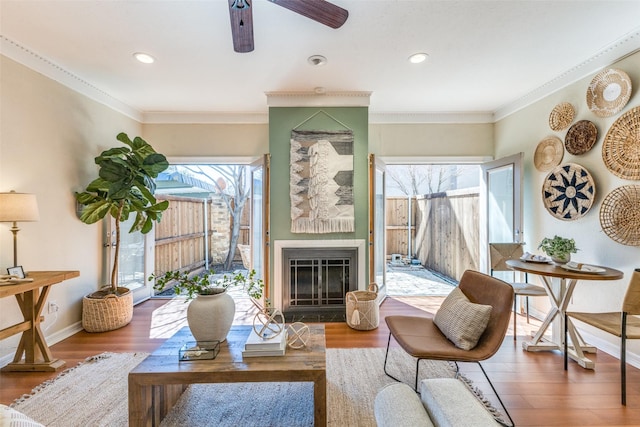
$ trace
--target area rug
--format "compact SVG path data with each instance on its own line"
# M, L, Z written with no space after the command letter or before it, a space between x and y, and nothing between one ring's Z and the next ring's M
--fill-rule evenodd
M128 426L127 373L148 355L144 353L104 353L88 359L79 365L64 372L54 379L41 385L10 406L49 427L102 426ZM190 386L163 421L162 426L269 426L313 426L312 383L242 383L238 384L200 384ZM378 348L361 349L327 349L327 400L328 426L374 426L373 403L378 390L393 381L383 373L384 349ZM412 383L415 361L400 350L390 355L389 370L408 383ZM426 361L421 363L421 377L452 377L455 371L448 362Z

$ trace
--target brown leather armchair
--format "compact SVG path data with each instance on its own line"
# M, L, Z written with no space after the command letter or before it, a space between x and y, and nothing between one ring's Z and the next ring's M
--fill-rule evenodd
M463 275L458 286L470 302L492 306L490 317L486 328L480 337L476 346L469 350L459 348L445 336L434 322L434 318L410 316L387 316L385 319L390 331L384 365L385 374L394 379L400 381L387 371L387 362L392 336L402 349L415 358L417 358L414 390L418 390L418 370L420 361L425 359L451 361L455 362L458 370L457 362L474 362L478 364L511 422L511 418L480 362L493 356L502 344L509 325L514 297L514 289L504 281L476 271L466 270Z

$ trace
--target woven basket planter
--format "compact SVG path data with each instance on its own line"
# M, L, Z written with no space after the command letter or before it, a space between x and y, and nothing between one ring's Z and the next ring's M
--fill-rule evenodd
M88 332L104 332L118 329L129 324L132 319L133 313L133 294L128 288L118 288L119 296L111 294L103 298L90 298L86 295L83 299L82 326Z
M346 320L349 327L358 330L371 330L376 329L379 325L379 306L377 301L378 291L378 284L372 283L368 290L354 291L346 293Z

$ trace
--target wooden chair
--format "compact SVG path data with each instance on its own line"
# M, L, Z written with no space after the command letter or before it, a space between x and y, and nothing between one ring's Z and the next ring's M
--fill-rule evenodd
M504 281L476 271L466 270L463 275L458 286L471 303L487 305L492 306L488 323L476 346L469 350L465 350L458 347L444 335L435 323L433 318L410 316L387 316L385 320L390 331L384 365L385 374L397 381L401 381L387 372L387 363L392 336L404 351L417 359L414 391L418 386L418 369L421 360L441 360L455 362L458 371L457 362L474 362L478 364L505 411L511 421L511 418L480 362L489 358L495 354L501 345L509 325L514 294L513 288Z
M626 339L640 339L640 318L635 317L635 315L640 315L640 268L634 270L634 272L624 298L621 312L588 313L584 312L566 312L564 321L565 329L565 336L567 336L567 322L569 317L577 320L621 338L620 360L621 382L621 401L622 405L626 405ZM564 341L564 369L567 370L568 358L568 336Z
M520 259L523 255L523 243L489 243L491 273L492 277L495 271L505 271L514 272L506 265L506 261L512 259ZM529 324L529 297L547 296L545 289L541 286L528 283L528 276L525 272L525 282L507 282L513 287L515 295L525 297L525 302L527 322ZM514 298L513 338L515 341L517 336L516 329L517 320L516 316L518 311L516 306L517 300Z

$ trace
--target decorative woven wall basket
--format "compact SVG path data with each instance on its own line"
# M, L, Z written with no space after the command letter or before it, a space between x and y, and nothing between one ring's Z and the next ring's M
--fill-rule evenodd
M609 117L621 111L630 99L632 88L631 82L629 77L624 71L617 69L606 69L595 76L588 87L586 97L587 104L590 110L599 117Z
M577 219L585 215L592 207L595 197L595 183L590 173L580 165L569 163L558 166L549 173L545 179L543 184L542 193L544 206L551 215L562 220L569 221Z
M621 178L631 180L640 180L640 106L630 110L617 119L606 134L603 143L603 150L602 154L605 165L613 174Z
M561 139L556 136L549 136L538 143L535 153L533 153L533 163L540 172L547 172L559 165L564 155L564 146Z
M132 321L133 313L133 292L125 288L118 288L119 292L128 291L120 296L111 295L100 299L84 297L82 307L82 326L88 332L104 332L114 330L125 326Z
M588 120L581 120L572 125L565 136L565 146L568 152L574 155L578 155L586 153L593 147L597 140L598 131L594 123Z
M624 245L635 246L640 246L640 186L636 185L628 185L616 188L606 196L600 209L600 221L603 231L613 240Z
M549 119L549 125L551 129L555 131L559 131L564 129L568 127L574 119L575 111L572 105L566 101L555 106L550 114Z

